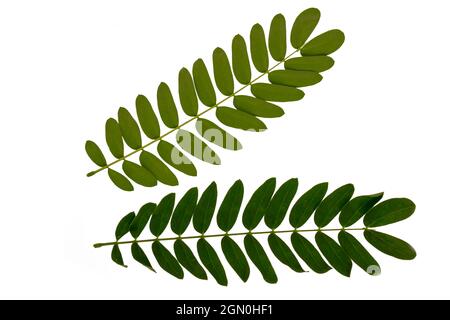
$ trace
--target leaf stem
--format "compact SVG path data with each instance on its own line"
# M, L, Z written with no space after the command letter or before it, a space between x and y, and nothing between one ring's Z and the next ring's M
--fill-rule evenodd
M158 241L168 241L180 239L181 240L195 239L206 238L211 238L229 236L244 236L250 234L254 235L269 234L293 233L296 232L302 233L315 232L327 232L350 231L363 231L368 228L342 228L322 229L308 229L300 230L296 229L284 230L277 231L273 230L253 232L252 231L233 233L227 233L206 235L184 236L171 237L161 238L156 238L140 240L120 241L102 243L98 243L94 244L94 248L99 248L107 246L120 245L138 243L144 243Z
M206 109L197 115L192 117L186 121L180 124L176 127L163 134L159 137L151 141L139 148L134 150L126 155L111 162L106 165L88 173L87 176L90 177L120 162L141 151L155 143L163 139L174 132L190 123L195 120L199 118L203 115L212 110L233 97L237 94L253 84L264 76L269 73L283 63L289 58L301 50L299 48L288 55L281 61L276 64L265 72L261 74L250 82L239 89L229 96L226 97L212 106Z

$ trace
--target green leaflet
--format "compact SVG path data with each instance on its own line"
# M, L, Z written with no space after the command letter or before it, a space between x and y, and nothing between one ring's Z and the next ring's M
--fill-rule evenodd
M309 8L299 14L294 23L291 31L291 35L290 39L291 43L294 48L299 49L304 44L311 34L317 25L320 19L320 11L315 8Z
M239 110L259 117L271 118L280 117L284 115L284 111L279 107L273 104L260 99L249 96L239 95L234 97L233 102L234 106Z
M274 60L278 61L282 61L286 54L286 22L284 16L281 14L277 14L273 19L271 23L269 34L269 49L270 53Z
M334 65L334 61L331 57L325 56L309 56L305 57L297 57L286 60L284 64L285 69L295 70L300 71L306 71L323 72L329 69Z
M198 203L194 211L193 218L193 225L196 231L200 233L200 234L204 234L208 229L212 220L214 213L216 205L217 199L217 186L215 182L212 182L204 192L200 198Z
M365 239L373 246L377 249L386 254L399 259L404 260L412 260L416 257L416 253L413 247L406 242L402 240L387 234L372 230L365 230L364 235Z
M138 262L152 271L155 272L148 258L143 250L139 245L138 243L132 243L131 248L131 252L134 259Z
M178 80L178 91L181 105L185 113L190 116L196 116L198 112L198 101L193 80L191 74L186 68L182 68L179 73Z
M165 162L174 168L187 175L192 176L197 176L197 171L195 167L189 159L179 150L171 144L163 140L159 142L157 149L158 153Z
M269 73L269 81L274 84L289 86L294 87L304 87L314 85L322 80L322 76L316 72L308 71L283 70L282 70L277 70Z
M194 187L188 190L178 203L174 210L173 215L171 221L171 228L174 233L178 235L183 234L189 225L191 221L197 203L198 193L198 189Z
M157 139L160 135L160 128L158 120L154 111L150 103L146 97L142 95L138 95L135 102L138 119L143 132L147 137L151 139Z
M216 104L216 95L207 69L202 59L198 59L193 66L193 78L199 99L205 106L211 107Z
M339 243L349 257L362 269L366 272L371 275L378 275L381 271L380 267L378 263L363 246L354 236L347 232L341 231L338 236Z
M158 237L163 233L167 226L170 220L172 213L175 201L175 194L171 193L164 197L159 203L155 209L151 218L150 223L150 230L152 234Z
M297 233L292 233L291 238L291 243L294 249L301 259L315 272L321 274L328 272L331 268L323 259L317 249L304 237Z
M296 101L301 100L304 96L304 92L296 88L280 85L271 84L267 83L256 83L251 86L251 91L253 95L257 98L268 101L283 102Z
M152 187L156 185L157 181L153 174L144 167L130 161L126 160L122 162L122 168L126 175L130 178L136 183L146 187Z
M180 147L184 150L192 155L198 159L214 165L220 165L221 161L218 155L205 143L190 132L182 129L179 129L176 136L177 142Z
M317 209L315 213L314 220L315 224L320 228L327 226L336 216L347 203L351 198L354 192L354 186L351 184L347 184L342 186L334 191L323 200Z
M139 158L141 165L150 172L151 172L154 177L159 181L167 185L172 186L178 185L178 180L176 176L172 172L159 158L152 154L146 151L142 151Z
M244 187L242 181L238 180L232 185L225 196L223 201L219 208L217 216L217 224L221 230L227 232L231 230L235 224L237 219L242 202L244 194Z
M125 235L129 232L131 223L132 223L135 217L135 213L133 212L131 212L121 219L116 228L115 235L117 241L119 240Z
M251 79L251 71L249 59L247 51L247 48L245 40L241 35L237 35L233 38L232 45L232 61L233 71L236 78L241 84L246 84L250 83Z
M214 123L206 119L199 118L196 122L196 130L204 139L221 147L230 150L238 150L242 149L242 144L238 141L239 140Z
M197 250L201 261L206 268L220 285L227 286L228 282L225 271L221 262L217 254L214 249L205 239L202 238L197 241Z
M118 113L118 121L121 133L127 145L131 148L136 150L142 147L142 143L140 131L138 125L127 109L120 107Z
M170 252L170 251L161 244L159 240L152 243L152 250L155 257L160 267L167 272L175 277L179 279L183 279L184 273L180 265L174 256Z
M105 135L107 144L110 151L114 157L118 158L122 158L124 155L124 148L121 131L120 132L120 127L116 120L110 117L106 122L105 127Z
M169 86L164 82L159 85L157 92L157 99L159 112L164 123L167 127L171 128L175 128L178 126L179 122L177 109L171 92Z
M85 150L91 160L96 164L101 167L106 166L106 160L101 150L95 142L88 140L85 144Z
M284 264L289 267L294 271L300 273L304 271L294 254L286 243L279 237L275 234L270 234L268 238L268 242L271 249L277 259Z
M108 168L108 175L112 182L119 188L125 191L133 191L134 189L133 185L131 183L125 176L118 172L113 170L113 169Z
M246 229L251 230L257 227L266 212L267 207L269 204L276 187L276 178L270 178L263 183L253 194L247 204L244 210L242 218L242 222Z
M265 216L265 222L268 227L273 230L277 228L281 224L284 219L288 209L297 191L298 187L298 179L294 178L285 182L277 191L273 196L267 208Z
M314 38L304 45L301 51L302 56L309 56L328 55L334 52L340 48L344 42L345 36L343 32L337 29L333 29L323 33Z
M404 220L408 218L414 213L415 209L415 204L410 200L406 198L392 198L384 201L377 205L368 212L367 213L364 218L364 222L365 226L370 227L378 227L387 225L395 223Z
M124 263L122 255L120 249L118 245L114 245L112 249L111 255L111 259L117 264L123 267L127 268L127 267Z
M326 194L328 187L328 183L320 183L313 187L302 195L293 206L289 219L290 224L295 228L298 228L304 225L309 219L321 202Z
M246 257L237 243L228 236L224 236L221 242L221 246L225 257L230 265L243 282L245 282L248 280L250 273L250 268Z
M345 252L333 239L322 232L316 232L315 239L317 244L320 250L325 257L331 265L337 271L341 274L347 277L350 277L352 267L352 263L348 256L347 256Z
M349 227L355 223L369 211L374 205L380 201L383 196L383 193L377 193L377 194L355 197L345 205L339 217L339 221L342 227Z
M234 91L234 81L233 76L228 58L225 52L222 48L216 48L213 53L213 64L214 76L216 84L220 92L226 96L232 95Z
M267 128L265 124L260 120L254 116L244 112L227 107L217 107L216 114L218 120L227 126L239 129L253 131L258 132L263 131Z
M187 244L180 239L177 239L174 243L174 251L177 259L180 264L193 275L198 278L203 280L207 280L207 275L204 269L199 263L194 255L192 251Z
M249 234L244 237L244 243L245 249L250 259L253 263L258 269L261 273L265 281L269 283L276 283L278 280L277 276L268 257L263 248L256 238Z
M156 207L156 204L152 203L147 203L141 207L136 216L133 220L129 228L129 230L134 239L137 239L140 235L149 221L151 216L154 211Z
M269 67L269 60L267 48L266 39L263 27L259 24L255 24L252 28L250 34L250 50L253 63L255 67L258 71L262 73L267 71Z

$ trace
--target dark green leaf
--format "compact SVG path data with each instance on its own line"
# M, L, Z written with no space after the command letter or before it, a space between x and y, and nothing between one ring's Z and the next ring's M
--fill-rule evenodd
M217 254L214 249L205 239L202 238L197 241L197 250L201 261L206 268L220 285L227 286L228 282L225 271L221 262Z
M347 184L342 186L334 191L325 198L318 207L315 213L314 220L316 225L320 228L327 226L336 216L347 203L351 198L354 192L354 186L351 184Z
M201 102L205 105L211 107L216 104L216 95L207 69L202 59L198 59L193 66L193 77L198 96Z
M214 213L216 205L217 199L217 186L215 182L212 182L204 192L200 198L198 203L194 211L193 218L193 225L195 230L201 234L204 234L208 229L212 220Z
M380 251L386 254L399 259L406 260L413 260L416 256L416 252L413 247L406 242L393 236L372 230L365 230L364 235L367 241L373 246Z
M246 84L250 83L251 79L251 71L249 59L247 49L246 43L244 39L241 35L237 35L233 38L232 45L232 63L234 74L237 80L242 84Z
M131 212L121 219L116 228L115 235L117 241L119 240L130 231L130 226L133 221L135 217L135 213L133 212Z
M296 232L291 234L291 242L294 249L301 259L315 272L321 274L325 273L332 269L330 267L324 260L318 251L311 242L310 242L305 238Z
M271 200L266 211L265 218L265 222L268 227L273 230L277 228L281 224L285 217L288 209L297 191L298 187L298 179L294 178L287 181L282 185L280 187L274 195Z
M244 244L247 254L252 262L258 269L261 273L265 281L269 283L276 283L278 280L277 276L268 257L266 253L261 245L255 237L249 234L247 234L244 239Z
M267 71L269 67L269 60L265 35L264 30L260 24L255 24L252 28L250 34L250 50L253 63L255 67L258 71L262 73Z
M170 89L168 85L164 82L159 85L157 92L157 99L159 112L163 121L166 126L170 128L174 128L178 126L179 122L177 109Z
M366 227L378 227L387 225L395 223L404 220L408 218L414 213L415 209L415 204L410 200L406 198L392 198L394 199L389 199L382 202L367 212L364 218L364 223Z
M236 138L214 123L206 119L198 118L196 125L196 130L202 137L208 141L226 149L231 150L238 150L242 149L242 145Z
M298 49L304 44L311 34L317 25L320 19L320 11L315 8L309 8L300 13L296 19L291 30L291 38L290 36L291 43L294 48Z
M214 75L215 81L220 92L225 95L228 96L232 95L234 91L234 82L230 64L226 52L221 48L216 48L213 53L213 65Z
M152 266L148 258L143 250L138 244L139 243L132 243L131 248L132 255L135 260L152 271L156 272L155 271Z
M269 34L269 49L270 53L274 60L278 61L282 61L286 54L286 22L284 16L281 14L277 14L273 19L271 23Z
M231 187L228 191L223 200L218 211L217 218L217 223L220 229L226 232L230 231L233 227L237 219L242 202L244 193L244 188L243 184L241 180L237 180Z
M299 273L304 271L301 266L296 257L287 244L279 237L275 234L270 234L268 238L268 242L271 249L277 259L281 262L289 267L294 271Z
M163 198L159 203L155 209L151 218L150 225L150 229L153 235L159 237L163 233L169 222L173 211L175 200L175 193L170 193Z
M198 195L198 189L194 187L188 190L178 203L174 210L173 215L171 221L171 228L174 233L178 235L182 235L185 231L189 225L197 203Z
M151 172L156 179L167 185L173 186L178 185L178 180L176 176L172 172L159 158L152 154L146 151L142 151L139 158L141 165L146 169Z
M304 92L296 88L280 85L271 84L267 83L256 83L251 86L251 91L254 96L260 99L268 101L284 102L295 101L301 100L304 96Z
M131 183L125 176L118 172L112 169L108 168L108 175L112 182L119 188L125 191L133 191L134 189L132 184Z
M157 139L160 135L160 129L159 122L149 100L143 95L138 95L135 102L136 106L136 110L139 122L141 126L142 130L147 137L151 139Z
M162 269L175 277L179 279L183 279L184 275L183 270L178 262L168 249L165 248L159 241L155 241L152 245L152 250L155 257L158 263Z
M289 219L290 223L294 228L298 228L304 225L309 219L321 202L325 195L327 191L328 187L328 183L320 183L313 187L302 195L297 201L294 205L291 211Z
M252 230L257 227L264 215L269 204L276 187L276 178L270 178L263 183L252 195L244 210L242 218L243 224L248 230Z
M309 56L328 55L334 52L340 48L344 42L345 36L343 32L339 30L335 29L334 30L330 30L321 34L314 38L304 45L300 52L304 56Z
M273 104L260 99L249 96L239 95L234 97L233 102L234 106L238 109L244 112L260 117L271 118L280 117L284 115L284 111L279 107Z
M245 255L242 251L237 243L228 236L222 238L221 244L222 250L228 262L233 269L241 279L244 283L248 280L250 272L250 268L247 259Z
M127 160L124 160L122 164L122 168L125 174L131 179L138 184L142 185L146 187L152 187L156 185L157 184L157 180L156 179L151 172L142 166Z
M118 110L118 121L120 129L121 135L122 133L123 138L129 147L133 149L138 149L142 147L142 143L140 131L139 127L137 123L132 116L128 110L122 107Z
M122 158L124 155L124 147L120 127L116 120L110 117L106 122L105 127L105 135L107 144L109 149L115 158Z
M218 107L216 111L216 115L219 121L225 125L231 127L244 130L249 130L259 132L263 131L267 128L265 124L260 120L254 116L238 110L232 108L226 107Z
M355 223L369 211L374 205L380 201L383 196L383 193L376 193L378 194L368 195L356 197L351 200L345 205L340 214L339 219L341 226L345 227L349 227Z
M315 239L317 244L320 250L325 257L334 269L340 273L348 278L350 276L352 267L352 263L350 259L347 255L345 251L330 237L322 232L316 232Z
M117 244L113 246L111 254L111 258L114 262L123 267L127 268L127 267L124 263L123 258L119 247Z
M201 160L214 165L218 165L221 163L220 158L207 144L198 138L192 133L182 129L177 130L176 138L177 142L181 148L195 157Z
M284 64L285 69L295 70L300 71L308 71L321 72L325 71L329 69L334 65L334 61L331 57L325 56L308 56L304 57L298 57L292 58L287 60Z
M156 204L152 203L148 203L144 205L143 205L138 212L138 213L132 222L129 229L132 236L136 239L138 238L146 226L150 219L150 217L154 211L156 207Z
M97 144L95 142L88 140L85 144L85 150L90 159L96 164L101 167L106 166L106 160L101 150Z
M341 231L338 236L338 239L341 246L345 251L350 258L360 267L366 272L371 275L378 275L381 271L379 264L377 262L363 246L353 235L344 231Z
M322 76L318 73L310 71L281 70L276 70L269 73L269 80L271 83L288 86L295 87L304 87L313 85L318 83L322 80Z
M180 239L177 239L174 243L174 251L177 259L180 264L193 275L198 278L203 280L207 280L207 275L203 267L199 263L194 255L192 251L187 244Z
M196 116L198 112L198 100L193 81L192 77L190 73L186 68L182 68L179 73L178 82L178 86L180 102L184 112L190 116Z
M157 150L162 159L168 164L174 168L187 175L192 176L197 176L197 171L195 167L192 163L181 151L171 144L165 141L161 140L157 146Z

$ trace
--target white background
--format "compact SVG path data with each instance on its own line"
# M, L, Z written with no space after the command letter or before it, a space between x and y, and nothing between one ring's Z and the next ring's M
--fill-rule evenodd
M0 298L100 298L185 299L225 298L242 299L378 298L450 298L445 283L449 283L448 231L450 218L447 200L449 192L449 82L448 1L194 1L1 1L0 3L0 94L1 118L0 133L2 138L0 216ZM92 249L93 242L113 240L115 225L123 215L170 192L180 194L193 185L203 190L214 179L219 185L220 199L235 179L241 178L245 182L246 196L269 176L277 176L279 183L291 177L299 177L301 193L321 181L329 181L331 189L350 182L355 184L357 195L385 191L387 197L409 197L417 204L417 211L411 219L385 229L410 242L419 254L415 261L398 261L372 249L384 272L378 277L369 277L355 266L350 280L332 271L325 275L297 274L272 259L280 281L275 285L266 284L254 268L246 285L228 267L229 287L220 287L213 281L199 281L188 275L182 282L163 272L151 273L133 261L124 247L124 257L130 267L124 270L111 262L109 248ZM180 187L137 188L132 194L115 189L104 173L88 179L85 174L94 167L84 152L84 140L93 139L104 148L104 121L122 105L133 109L134 98L138 93L146 94L155 105L156 88L160 81L167 81L176 92L177 71L202 56L210 67L212 49L220 45L229 52L233 35L240 33L247 37L253 23L260 22L267 31L272 16L279 12L285 15L290 26L298 13L311 6L319 7L323 15L315 34L336 27L346 33L345 45L333 55L336 65L324 74L323 82L306 90L306 99L286 106L286 117L268 121L269 130L259 135L231 130L240 139L245 148L237 153L219 150L224 165L217 167L197 162L198 178L180 177Z

